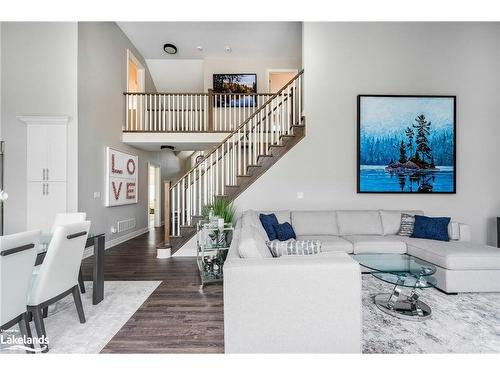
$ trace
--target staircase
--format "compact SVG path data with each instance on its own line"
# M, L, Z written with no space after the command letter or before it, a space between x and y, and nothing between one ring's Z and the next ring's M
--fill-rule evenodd
M278 92L273 95L260 106L219 144L206 154L204 158L174 184L165 183L165 238L161 247L172 247L172 254L196 234L196 224L201 218L202 207L213 202L216 197L223 196L233 200L244 191L305 136L305 119L302 113L302 87L303 71L301 71Z

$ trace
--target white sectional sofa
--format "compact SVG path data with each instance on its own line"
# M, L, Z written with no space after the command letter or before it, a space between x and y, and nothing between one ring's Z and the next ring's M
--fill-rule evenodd
M322 241L322 254L309 256L273 258L265 243L267 236L260 222L257 211L245 211L237 222L234 237L224 267L225 352L359 352L361 343L361 267L348 255L363 253L407 253L436 265L437 271L435 275L439 289L447 293L474 292L500 292L500 249L470 242L470 226L452 221L448 229L450 241L446 242L398 236L401 213L424 214L420 211L391 211L387 210L353 211L338 210L334 211L274 211L279 222L291 222L298 240L314 239Z

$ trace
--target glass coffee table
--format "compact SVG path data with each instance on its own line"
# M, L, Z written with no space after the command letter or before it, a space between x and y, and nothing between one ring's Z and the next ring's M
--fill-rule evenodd
M365 254L357 254L352 257L363 266L369 269L369 273L378 279L387 283L394 285L392 293L385 293L376 295L374 299L376 306L381 310L393 316L405 319L414 320L421 320L429 318L432 312L431 308L419 299L422 289L434 287L438 284L436 280L432 275L436 272L435 266L420 259L407 254L367 253ZM403 294L402 291L405 287L409 290L409 294Z

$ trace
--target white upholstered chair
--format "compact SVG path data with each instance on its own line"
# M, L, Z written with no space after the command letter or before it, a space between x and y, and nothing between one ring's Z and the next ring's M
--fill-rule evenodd
M86 221L86 212L76 212L74 213L57 213L55 217L51 231L52 234L58 226L80 222ZM83 279L83 273L80 267L78 279L81 293L85 293L85 287ZM48 316L47 315L47 310L44 311L44 317Z
M52 234L58 226L80 222L82 222L86 220L86 213L84 212L77 212L73 213L57 213L55 217L51 232Z
M72 293L81 324L86 322L78 286L78 275L90 225L90 220L76 223L59 226L55 229L44 260L34 278L28 298L28 310L33 316L38 337L47 336L43 320L43 309L56 302L68 295Z
M27 315L27 299L30 281L37 254L41 232L39 231L29 231L0 237L0 329L5 330L18 323L22 335L32 338Z

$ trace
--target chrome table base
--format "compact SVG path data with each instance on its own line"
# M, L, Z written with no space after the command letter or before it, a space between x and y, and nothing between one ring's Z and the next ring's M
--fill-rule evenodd
M376 295L374 299L376 305L379 309L388 314L399 318L417 321L428 319L431 315L432 311L430 307L419 299L419 289L416 288L412 289L409 296L401 293L401 289L396 285L392 294L388 293L380 294Z

